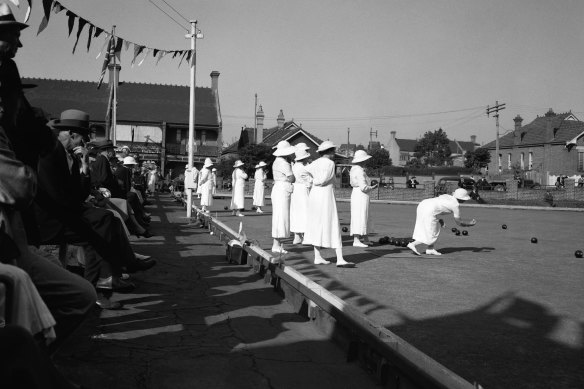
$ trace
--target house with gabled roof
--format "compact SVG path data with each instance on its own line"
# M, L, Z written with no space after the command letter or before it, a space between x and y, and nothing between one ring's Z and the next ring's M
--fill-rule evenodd
M553 185L556 177L560 175L576 176L584 173L584 122L580 121L571 111L557 114L551 108L542 116L538 116L528 124L522 126L523 118L518 115L514 118L514 130L499 138L499 155L496 155L496 144L495 140L483 146L489 150L491 155L491 162L488 167L490 173L510 171L515 166L526 172L526 178L533 179L543 185Z
M388 149L393 166L405 166L410 159L414 158L415 151L418 143L418 139L402 139L396 137L396 131L391 131ZM463 141L451 140L449 145L451 152L452 161L454 166L464 166L464 156L466 152L473 151L479 146L476 142L476 136L472 135L469 141Z
M133 154L141 160L150 160L156 162L165 172L172 168L177 172L183 170L188 159L189 103L189 86L121 82L118 87L117 96L116 146L120 148L125 145L129 146ZM22 79L25 88L25 95L32 105L43 109L52 118L58 118L61 112L68 109L78 109L86 112L90 115L91 135L92 139L102 139L106 137L106 113L108 109L109 88L96 89L96 82L48 79L26 77ZM195 112L194 161L202 163L207 156L217 161L221 151L222 123L218 90L218 82L219 72L214 71L210 74L212 87L196 87ZM110 80L113 80L112 73L114 67L110 67Z

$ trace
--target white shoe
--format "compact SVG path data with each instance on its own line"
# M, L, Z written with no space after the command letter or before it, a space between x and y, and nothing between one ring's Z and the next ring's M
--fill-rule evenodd
M362 242L358 241L354 241L353 244L354 247L369 247L368 245Z
M435 255L439 256L442 255L442 254L434 249L427 249L426 252L426 254L431 255Z
M408 248L412 251L417 255L421 255L417 250L415 244L414 246L412 241L411 243L408 244L407 247Z
M279 248L277 247L273 247L271 251L275 253L286 254L289 252L280 247Z
M241 213L237 213L237 216L240 217L244 217L245 215Z
M257 213L264 213L261 209L257 209L256 212Z
M151 256L139 254L140 253L135 253L135 257L140 260L145 260L151 258Z
M322 259L324 258L316 259L315 257L314 264L319 265L325 265L330 264L330 261L326 260Z

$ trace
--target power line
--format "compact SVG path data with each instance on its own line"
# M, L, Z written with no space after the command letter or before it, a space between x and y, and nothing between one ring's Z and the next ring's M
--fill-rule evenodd
M184 26L179 22L171 16L161 8L157 5L151 0L147 0L159 10L172 20L179 26L182 28L180 29L185 29L188 33L189 31L189 29Z
M165 0L161 0L169 7L178 15L184 20L185 20L185 22L189 23L191 22L187 19L178 11L170 4Z

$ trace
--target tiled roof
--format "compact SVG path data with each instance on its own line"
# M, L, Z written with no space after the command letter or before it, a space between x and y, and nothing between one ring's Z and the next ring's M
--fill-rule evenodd
M118 106L117 119L121 122L152 122L156 123L164 121L173 124L189 124L189 86L183 86L135 83L125 82L119 86L117 93ZM33 85L36 87L24 89L27 98L33 106L41 107L53 117L58 117L61 112L67 109L79 109L89 113L91 121L105 121L109 92L109 88L105 84L98 90L95 82L30 78L22 78L23 84ZM195 93L196 125L218 127L220 121L218 108L211 88L197 87Z
M472 151L479 145L469 141L457 141L451 140L449 144L450 149L452 154L463 154L467 151ZM400 148L400 152L415 152L416 146L419 140L411 139L395 139ZM462 153L460 151L460 147L464 150Z
M401 152L414 152L418 141L417 140L409 139L399 139L397 138L395 139L399 147Z
M564 120L568 117L573 116L570 112L549 117L552 129L557 129L555 137L552 141L548 141L546 134L547 130L548 116L538 117L528 124L520 128L520 134L524 134L519 140L518 146L529 145L534 145L548 143L565 143L578 135L584 131L584 122L577 120ZM514 132L512 131L499 138L499 148L513 147L514 143ZM493 150L496 146L496 141L492 141L482 147Z

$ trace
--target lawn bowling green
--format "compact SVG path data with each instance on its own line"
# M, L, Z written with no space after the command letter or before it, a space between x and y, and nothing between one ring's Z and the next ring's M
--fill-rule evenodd
M370 212L376 233L370 237L375 246L365 249L352 247L352 238L343 233L345 259L357 263L356 269L338 269L333 264L326 266L312 265L313 249L308 246L291 246L291 239L284 243L287 250L286 263L325 287L439 362L471 382L477 382L485 388L583 388L584 381L584 259L575 257L575 251L584 249L584 212L549 210L518 210L461 206L461 217L477 219L477 225L468 229L468 236L455 236L450 229L456 226L451 215L441 216L446 224L436 244L442 256L415 256L408 248L377 244L382 236L411 237L415 221L416 205L371 204ZM237 218L224 211L217 211L218 219L237 230L241 220L248 238L257 239L266 251L271 247L271 207L267 206L263 215L248 213L245 218ZM350 204L341 201L338 205L342 227L350 224ZM334 261L334 250L322 250L325 258ZM226 200L217 200L212 210L222 210ZM531 243L531 237L537 237L538 244ZM425 252L425 245L417 248Z

